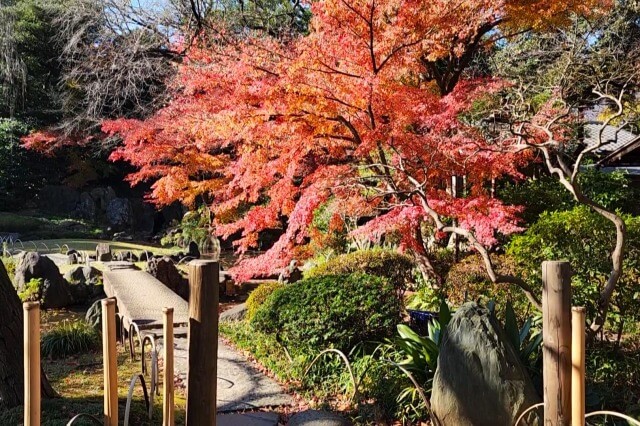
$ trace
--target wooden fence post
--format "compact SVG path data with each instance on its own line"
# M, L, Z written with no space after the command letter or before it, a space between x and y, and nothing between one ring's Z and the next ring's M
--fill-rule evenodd
M24 426L39 426L41 423L41 391L40 338L40 306L39 302L27 302L23 304L24 318Z
M164 316L163 334L164 338L164 369L163 392L163 426L174 426L175 421L174 414L174 342L173 315L174 309L165 307L163 310Z
M545 261L542 265L543 295L542 299L543 315L543 356L544 422L545 426L569 426L571 422L571 277L570 264L565 261Z
M117 373L116 331L115 311L116 303L116 299L111 298L102 300L102 327L103 349L104 383L104 426L118 426L118 396Z
M219 293L219 265L217 261L205 260L195 260L189 263L189 282L190 286L188 343L189 351L186 418L187 426L215 426L216 422L217 353L218 345L218 315Z
M572 314L572 380L571 384L572 402L572 426L585 426L585 401L586 397L585 384L585 325L586 309L583 307L572 307Z

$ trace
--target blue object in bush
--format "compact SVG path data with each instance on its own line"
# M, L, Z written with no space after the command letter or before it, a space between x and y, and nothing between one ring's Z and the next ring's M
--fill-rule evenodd
M410 319L410 324L413 329L419 334L424 336L428 335L428 327L429 323L433 321L438 319L438 313L430 311L408 310L409 315Z

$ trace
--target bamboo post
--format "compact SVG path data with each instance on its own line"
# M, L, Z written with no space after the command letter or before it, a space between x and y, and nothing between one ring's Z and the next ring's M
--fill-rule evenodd
M39 302L27 302L23 304L24 318L24 426L39 426L41 423L41 380L40 351L40 306Z
M115 299L111 298L102 300L102 326L103 348L104 382L104 426L118 426L118 398L117 375L116 331L115 311L116 303Z
M186 426L216 426L216 421L217 351L218 347L218 314L219 292L219 265L217 261L205 260L195 260L189 263L189 282L190 286L188 343L189 351L186 418Z
M585 325L586 309L583 307L572 307L572 349L571 353L572 363L572 380L571 384L572 404L572 426L585 426L585 401L586 397L585 384Z
M175 421L174 412L174 343L173 316L174 308L163 308L164 320L163 330L164 340L164 369L163 392L163 426L174 426Z
M571 287L570 279L571 275L570 264L565 261L545 261L542 265L543 293L542 303L543 313L543 358L544 422L545 426L569 426L571 422Z

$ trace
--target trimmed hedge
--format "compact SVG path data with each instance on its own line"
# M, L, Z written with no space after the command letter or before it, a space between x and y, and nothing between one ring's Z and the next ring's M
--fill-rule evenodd
M285 284L277 281L269 282L261 284L254 290L250 293L246 301L247 313L247 320L251 320L255 315L258 309L273 292L285 286Z
M256 329L268 333L276 333L281 342L292 351L311 353L332 347L346 352L360 342L380 340L393 335L396 325L400 320L400 302L395 295L395 289L386 279L364 274L358 273L347 275L334 275L309 278L277 290L267 298L257 311L251 322Z
M413 260L408 256L392 250L378 248L369 250L362 250L337 256L330 259L326 262L309 269L305 274L305 278L311 278L330 275L338 275L355 273L359 272L375 276L384 277L401 293L406 289L407 285L412 279L412 270L414 266Z

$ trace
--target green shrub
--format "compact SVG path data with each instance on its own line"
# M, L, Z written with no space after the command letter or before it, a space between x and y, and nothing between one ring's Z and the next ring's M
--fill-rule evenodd
M587 307L587 318L592 318L596 311L600 292L608 279L611 269L610 252L615 244L616 234L614 226L607 220L584 206L580 206L568 211L544 213L525 233L514 237L506 250L516 261L522 276L531 283L541 287L541 262L551 259L566 259L570 262L572 270L572 305ZM635 307L640 299L637 283L640 276L640 217L624 215L627 231L623 273L613 296L608 322L617 332L626 324L631 324L640 320L640 313Z
M202 247L211 234L210 227L210 209L206 206L202 206L197 209L188 212L184 215L179 224L169 230L167 234L160 239L163 246L173 246L186 247L192 241L196 243L199 247Z
M92 327L83 321L65 321L43 335L41 345L42 354L47 357L54 358L62 358L67 356L89 351L96 349L100 347L100 338L98 332Z
M358 274L323 276L305 279L295 284L276 290L257 311L251 322L257 329L269 333L276 333L284 345L292 351L307 352L315 352L331 347L346 351L362 341L380 340L391 335L400 319L400 302L395 296L393 287L386 279L359 273Z
M32 278L25 286L23 291L17 293L19 297L22 302L35 301L39 301L42 296L43 284L43 280L40 278Z
M252 291L247 299L246 303L247 311L247 320L251 321L250 320L254 317L257 310L274 291L285 286L286 284L275 281L271 282L267 282L260 285L253 291Z
M522 216L526 223L533 223L544 211L566 211L576 207L577 203L566 189L553 177L546 176L539 179L525 181L521 183L506 183L498 190L499 198L509 204L526 206ZM630 184L628 177L623 172L605 173L592 168L579 173L579 182L585 194L598 203L607 208L614 210L618 209L627 213L638 214L637 204L627 202L637 198L637 191Z
M640 393L640 349L635 341L633 345L627 347L619 348L615 344L606 342L597 342L589 347L586 359L587 403L588 411L605 408L627 414L640 420L640 405L637 400Z
M406 289L408 283L412 281L412 270L414 266L413 260L409 257L392 250L377 248L373 249L356 251L351 253L341 255L331 258L324 263L318 265L308 270L305 274L305 278L311 278L330 275L338 275L349 274L359 272L375 276L384 277L400 292Z
M13 281L15 275L16 263L15 259L11 257L3 257L1 260L4 265L5 268L8 276L11 281Z

